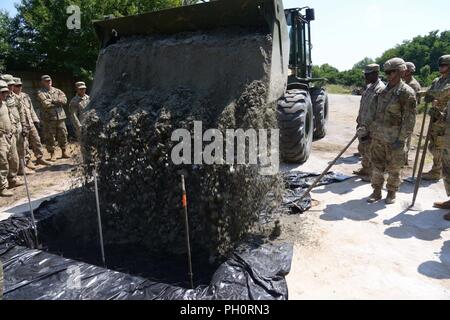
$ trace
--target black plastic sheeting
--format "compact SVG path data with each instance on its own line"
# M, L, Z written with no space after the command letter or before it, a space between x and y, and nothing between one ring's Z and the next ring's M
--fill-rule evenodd
M152 282L143 278L109 270L22 246L23 245L34 246L34 241L30 220L22 217L12 217L0 223L0 258L4 267L4 300L106 300L111 299L132 300L285 300L289 297L285 277L290 271L293 252L293 247L289 244L246 244L237 249L230 259L221 265L215 273L209 286L200 286L192 290L161 283Z
M298 172L292 172L284 174L284 178L287 188L288 188L283 198L282 207L286 209L291 214L297 214L307 212L312 206L312 199L310 195L307 195L301 202L299 200L305 192L315 181L321 174ZM352 177L338 173L330 172L322 178L317 186L317 187L345 181Z

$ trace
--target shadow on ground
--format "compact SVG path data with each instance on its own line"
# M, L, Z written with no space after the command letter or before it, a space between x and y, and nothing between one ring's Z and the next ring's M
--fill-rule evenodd
M418 272L421 274L431 278L441 280L450 279L450 241L446 241L443 246L439 254L439 258L440 262L434 261L428 261L422 264L418 268Z
M69 171L77 166L70 164L60 164L58 165L53 165L41 168L35 171L40 173L43 172L50 172L65 171Z
M395 217L389 220L385 220L384 223L386 226L390 226L394 224L400 224L395 226L390 227L385 230L385 235L398 239L403 239L416 238L425 241L432 241L441 239L441 233L450 228L450 222L445 221L443 218L445 212L441 210L430 210L419 212L405 210Z

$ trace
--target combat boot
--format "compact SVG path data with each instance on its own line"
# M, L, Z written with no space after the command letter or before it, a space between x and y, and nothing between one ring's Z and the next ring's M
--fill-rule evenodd
M1 191L0 189L0 197L12 197L14 194L10 191L6 189L2 189Z
M438 181L442 178L441 174L435 171L431 171L422 175L422 179L426 181Z
M24 185L25 184L21 181L17 179L15 180L9 181L9 184L8 189L16 188Z
M373 194L368 198L367 202L370 203L374 203L381 200L382 198L382 190L380 189L374 189Z
M51 162L56 162L57 160L56 155L54 152L50 154L51 156L49 160Z
M62 149L62 159L69 159L71 158L70 155L67 154L66 149Z
M385 201L386 204L390 205L395 203L396 201L396 192L394 191L388 191L388 193L387 197Z
M45 160L41 157L42 158L38 158L36 162L37 165L50 166L51 164L51 163Z
M371 174L371 170L366 168L362 168L358 170L353 172L353 174L360 176L369 176Z
M27 167L23 168L21 167L19 170L18 175L23 176L24 174L24 172L27 176L30 175L34 175L36 172L35 171L28 168Z
M449 213L445 215L444 218L446 221L450 221L450 213Z
M443 202L438 202L434 203L433 207L440 209L450 210L450 199L449 201Z
M26 167L29 169L34 170L38 169L36 167L31 160L27 162Z

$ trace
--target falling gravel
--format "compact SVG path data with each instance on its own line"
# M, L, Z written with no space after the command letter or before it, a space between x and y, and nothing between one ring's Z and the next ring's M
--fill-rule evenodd
M126 38L102 50L99 56L90 106L84 116L83 143L84 174L87 188L92 188L91 181L92 169L96 163L99 176L100 199L104 217L106 243L139 243L151 251L162 253L182 253L185 249L183 220L181 214L181 197L180 174L186 175L191 236L195 250L207 250L212 258L223 257L256 226L259 211L270 212L278 206L284 186L280 176L261 176L257 165L175 165L171 159L172 148L178 143L171 141L172 131L182 128L194 132L194 121L201 121L203 129L219 129L224 135L227 129L277 129L275 104L268 101L270 60L272 43L271 36L260 30L238 29L217 30L204 33L187 33L164 37L154 36Z

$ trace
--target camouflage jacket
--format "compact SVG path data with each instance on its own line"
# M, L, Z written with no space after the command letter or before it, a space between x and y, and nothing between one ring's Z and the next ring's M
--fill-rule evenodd
M440 77L434 80L431 87L427 92L425 99L426 102L431 102L437 99L438 103L438 107L439 111L444 112L450 99L450 75L445 78Z
M86 108L90 101L90 97L86 94L83 98L77 95L70 101L69 108L70 116L75 126L80 127L81 127L80 116L83 110Z
M409 81L404 82L411 87L416 93L417 95L421 90L422 88L420 84L415 78L416 77L412 77L410 81L408 82Z
M11 93L8 97L6 101L7 106L9 110L10 114L11 123L13 128L13 132L14 134L19 133L22 131L22 125L24 122L24 118L21 110L21 106L19 101L19 97L14 93Z
M363 93L361 99L360 105L359 114L357 119L358 127L364 126L368 127L370 119L371 111L370 109L373 105L373 101L377 94L381 93L385 89L385 84L379 79L376 83L368 85L366 89Z
M43 88L38 91L38 101L40 102L42 110L41 116L43 121L56 120L64 120L67 118L63 107L67 104L67 98L65 94L60 90L56 88L52 88L49 90Z
M415 93L413 89L402 81L393 88L386 87L373 101L374 105L371 109L376 111L372 114L372 121L370 127L371 136L376 139L391 144L397 141L405 142L412 133L414 129L417 111L417 102Z
M11 122L9 110L5 101L0 101L0 136L4 134L8 134L12 133L12 124Z
M31 99L29 95L23 92L19 95L19 101L21 105L21 109L24 119L24 123L22 124L28 128L29 128L39 121L39 119L35 112Z
M422 89L421 85L420 84L416 79L415 77L412 77L410 81L405 81L407 85L408 85L415 91L416 95L417 103L419 104L421 100L421 97L419 93Z

